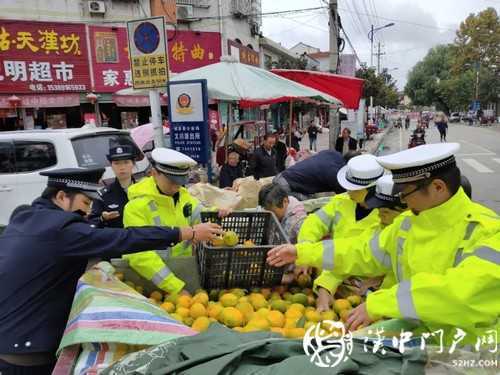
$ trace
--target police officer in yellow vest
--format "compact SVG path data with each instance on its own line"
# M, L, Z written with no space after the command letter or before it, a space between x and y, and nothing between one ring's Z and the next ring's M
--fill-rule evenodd
M315 243L322 240L326 236L333 238L338 238L358 236L366 230L370 228L374 229L380 226L380 220L377 208L373 210L368 208L365 203L365 198L376 182L383 175L384 170L377 162L373 155L363 154L350 159L347 165L340 169L337 175L338 182L348 192L334 196L324 207L308 216L301 227L298 237L298 243ZM320 275L314 282L314 291L318 294L317 305L319 311L327 310L337 287L342 283L342 279L327 270L323 270ZM322 242L327 248L332 243L331 240Z
M346 323L352 330L382 317L415 319L421 321L428 332L443 330L445 343L450 344L457 327L467 334L460 344L473 344L489 330L498 331L499 326L500 302L498 295L500 288L500 219L493 211L470 200L460 186L460 171L456 165L455 155L459 149L458 143L424 145L391 155L378 158L378 162L392 172L396 191L411 210L400 215L392 224L368 240L354 241L343 239L334 240L333 245L325 249L321 242L314 244L285 245L272 249L268 254L268 263L279 266L295 262L299 265L320 266L341 275L375 276L392 270L396 277L396 284L392 287L369 294L366 301L352 311Z
M196 198L192 197L184 186L187 182L189 169L197 164L189 157L175 150L164 148L157 148L152 151L151 157L152 169L152 175L129 187L128 192L129 201L125 207L124 214L124 226L192 226L201 222L201 215L202 205ZM136 272L166 292L175 294L183 291L185 283L174 274L155 250L126 255L123 257ZM191 241L184 241L165 249L155 249L159 250L166 250L166 257L188 256L192 255Z

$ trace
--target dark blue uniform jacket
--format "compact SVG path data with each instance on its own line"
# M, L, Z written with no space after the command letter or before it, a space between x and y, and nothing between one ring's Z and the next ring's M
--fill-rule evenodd
M15 215L11 222L0 237L0 354L12 354L36 352L55 352L63 333L70 310L78 279L85 270L88 259L97 257L114 258L122 254L169 246L178 242L180 234L178 229L154 227L148 227L121 229L109 228L96 228L78 214L64 211L47 199L37 198L31 207Z
M128 203L128 199L127 192L122 187L116 178L113 183L101 190L100 193L102 200L94 200L92 207L92 213L90 214L89 221L102 227L103 226L117 228L123 228L123 213L125 205ZM112 220L106 221L101 220L101 215L103 211L111 212L112 211L117 211L121 214L119 217Z

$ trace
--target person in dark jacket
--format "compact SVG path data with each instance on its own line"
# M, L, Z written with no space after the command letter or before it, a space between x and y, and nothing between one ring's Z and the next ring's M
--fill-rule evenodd
M351 133L350 129L346 128L342 129L341 137L338 138L336 142L335 149L337 151L343 155L345 155L350 151L356 151L357 149L357 142L352 136L351 138Z
M250 170L256 180L265 177L275 176L277 174L276 161L276 151L274 150L274 146L276 142L275 136L270 134L266 134L263 141L262 145L256 149L252 157L251 162Z
M280 134L281 133L277 132L274 134L276 141L276 142L274 146L274 149L276 153L276 168L278 173L283 171L285 168L285 163L288 153L286 144L280 139Z
M119 228L100 228L88 222L83 216L89 213L93 199L99 199L98 191L101 187L98 183L104 173L104 168L84 169L73 168L43 172L40 174L48 177L48 184L41 196L34 201L29 209L24 209L16 214L0 236L0 374L39 375L50 374L55 363L55 354L64 331L79 278L84 272L89 259L99 257L115 258L124 254L169 247L183 240L202 241L212 239L223 231L216 224L203 224L182 228L163 227Z
M135 164L135 156L131 146L121 145L115 147L111 147L110 151L107 157L110 162L113 171L116 177L112 183L104 188L99 192L102 200L94 200L92 207L92 211L89 217L90 221L102 227L104 226L118 228L123 228L123 211L125 206L128 202L127 191L128 187L135 182L133 176L133 171Z
M243 177L243 170L241 165L239 162L239 154L235 151L233 151L228 154L228 158L227 163L222 166L219 177L219 188L232 188L234 180L238 179Z
M309 150L317 151L317 135L319 131L318 127L312 121L307 129L309 140L310 147L309 145Z
M341 193L345 191L339 184L337 180L337 173L346 163L345 158L360 154L357 152L351 152L344 158L339 152L332 150L324 150L288 168L273 179L273 183L276 183L284 187L288 194L292 195L301 200L307 199L314 194L324 192L330 192Z

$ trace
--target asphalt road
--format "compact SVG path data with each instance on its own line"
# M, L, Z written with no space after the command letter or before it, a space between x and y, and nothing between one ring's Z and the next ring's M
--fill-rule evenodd
M500 213L500 128L471 127L461 124L449 124L447 142L457 142L461 144L461 148L457 156L458 164L463 174L468 177L472 185L473 200L485 205L499 213ZM415 123L412 123L408 132L403 129L392 129L387 135L383 142L384 148L378 155L386 155L406 149L411 132L415 127ZM426 143L439 143L439 134L436 127L432 126L426 131Z

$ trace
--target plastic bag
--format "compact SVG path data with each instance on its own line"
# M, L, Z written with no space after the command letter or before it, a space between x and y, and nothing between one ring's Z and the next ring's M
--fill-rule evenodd
M188 188L189 192L192 196L196 198L206 207L215 207L219 209L229 209L233 210L237 208L242 200L242 198L239 193L229 190L221 189L213 185L206 183L199 183L192 185Z

